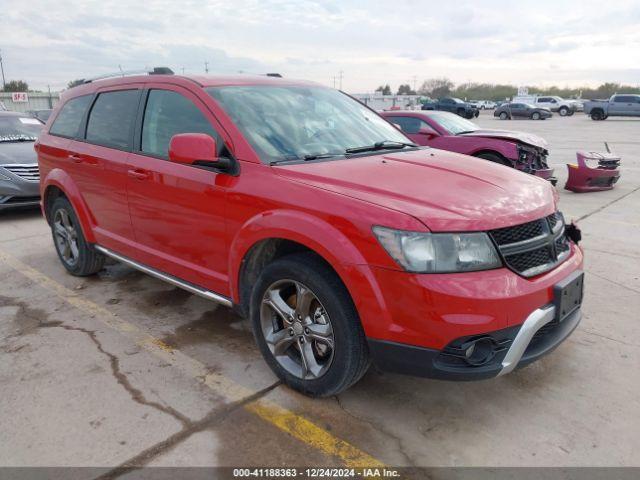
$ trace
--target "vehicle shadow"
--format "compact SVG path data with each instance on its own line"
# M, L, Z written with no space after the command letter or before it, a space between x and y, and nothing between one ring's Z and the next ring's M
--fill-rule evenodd
M25 220L28 219L33 219L37 217L42 217L41 211L39 207L28 207L30 208L15 209L3 211L0 211L0 221L4 222Z

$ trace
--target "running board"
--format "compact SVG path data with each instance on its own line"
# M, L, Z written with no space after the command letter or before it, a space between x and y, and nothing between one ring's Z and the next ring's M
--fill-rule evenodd
M139 263L128 258L120 255L106 248L99 245L94 245L95 249L103 254L140 271L163 281L181 288L194 294L229 307L233 305L232 301L228 298L213 292L181 280L177 278Z

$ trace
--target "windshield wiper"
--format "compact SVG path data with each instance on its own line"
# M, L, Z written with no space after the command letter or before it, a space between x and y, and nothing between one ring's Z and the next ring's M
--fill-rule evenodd
M381 150L390 149L402 149L406 147L417 147L419 146L413 143L405 142L393 141L386 140L377 142L372 145L357 147L347 148L344 153L350 154Z
M317 154L308 154L301 156L289 156L285 158L278 160L271 161L269 165L276 165L282 163L287 163L303 161L308 161L320 159L337 157L344 155L341 153L319 153Z
M330 158L338 156L340 156L343 154L329 153L325 153L323 154L308 154L303 156L302 159L306 161L319 159Z

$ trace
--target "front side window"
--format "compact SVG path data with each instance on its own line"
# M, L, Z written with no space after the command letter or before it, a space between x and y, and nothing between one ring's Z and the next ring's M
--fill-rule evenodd
M403 132L410 134L417 134L421 127L421 120L417 118L413 117L406 117L394 116L389 118L390 121L400 126Z
M138 106L139 90L123 90L119 91L100 93L91 110L87 124L86 137L87 141L101 145L125 150L130 148L132 132Z
M76 137L86 111L90 104L93 97L91 94L70 99L70 100L64 105L51 126L49 133L54 135L72 138Z
M336 90L312 86L286 86L253 85L249 86L234 86L212 87L205 89L221 106L257 152L265 163L284 160L298 160L310 156L324 155L343 156L347 149L372 145L378 142L410 142L407 138L380 116L352 98Z
M142 128L141 147L142 152L163 158L168 158L168 151L171 138L176 134L185 133L202 133L207 134L217 140L218 147L221 148L225 145L218 141L218 136L208 120L193 102L177 92L165 90L151 90L147 100Z

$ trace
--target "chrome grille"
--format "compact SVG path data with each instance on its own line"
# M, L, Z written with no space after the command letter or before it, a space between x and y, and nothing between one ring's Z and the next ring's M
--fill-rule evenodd
M20 177L25 180L30 181L39 181L40 178L38 164L10 164L8 165L3 165L2 168Z
M570 246L565 234L564 219L560 211L549 216L524 224L493 230L489 232L497 247L506 265L514 271L525 277L531 277L545 272L554 268L568 257L570 250Z

